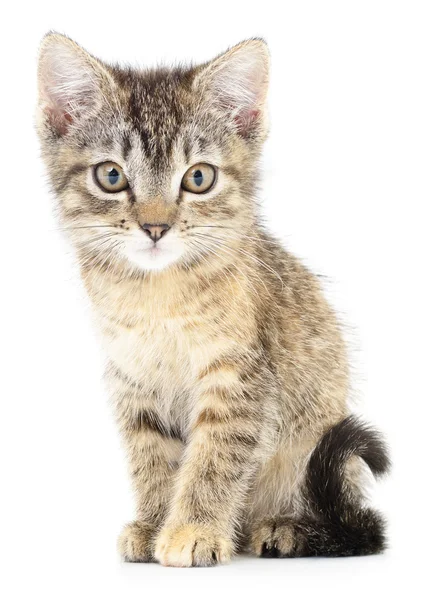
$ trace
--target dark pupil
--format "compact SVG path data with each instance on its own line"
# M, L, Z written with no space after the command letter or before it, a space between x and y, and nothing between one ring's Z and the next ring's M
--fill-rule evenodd
M118 181L119 177L119 175L118 171L114 168L112 168L108 173L108 178L109 182L111 185L115 185Z
M203 182L203 175L201 170L196 170L193 176L194 183L198 186L201 186Z

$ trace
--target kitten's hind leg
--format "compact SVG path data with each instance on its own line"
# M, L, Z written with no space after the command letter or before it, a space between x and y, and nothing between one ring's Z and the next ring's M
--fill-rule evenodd
M262 467L255 482L253 494L247 503L247 514L245 535L246 541L244 546L258 556L265 557L286 557L299 556L304 544L303 533L297 526L299 515L303 514L302 485L309 454L315 445L315 440L306 438L288 443L282 440L273 456Z
M287 558L317 556L328 557L357 556L381 553L385 544L382 519L378 512L371 509L362 509L354 514L343 524L305 519L296 521L282 518L267 519L253 526L251 537L251 549L257 556L265 558Z
M362 471L366 464L374 475L379 476L387 471L389 464L386 449L378 433L353 417L349 417L330 428L304 462L305 469L300 471L304 461L285 461L276 457L260 479L259 484L267 482L269 487L257 490L257 496L268 499L267 504L256 504L257 511L250 527L250 547L256 555L267 557L320 556L354 556L380 553L385 547L385 523L378 511L366 507L362 485ZM294 466L294 475L289 477L291 469L275 468L290 463ZM288 495L283 494L283 485L287 485ZM283 501L281 511L275 504ZM301 473L301 479L295 472Z
M254 524L251 533L251 541L250 545L252 550L257 556L267 558L278 558L300 556L305 544L305 540L294 521L287 519L276 517L274 518L270 517Z

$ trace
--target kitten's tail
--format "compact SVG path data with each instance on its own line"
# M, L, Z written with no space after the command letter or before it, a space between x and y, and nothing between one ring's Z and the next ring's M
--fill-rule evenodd
M304 539L307 546L304 550L309 555L347 556L381 553L385 547L384 520L378 512L363 506L362 501L350 487L345 474L346 461L354 455L362 458L376 477L380 476L388 471L390 464L385 444L377 431L361 423L356 417L348 417L330 429L323 437L314 450L308 462L305 483L305 496L310 510L315 516L314 523L310 522Z

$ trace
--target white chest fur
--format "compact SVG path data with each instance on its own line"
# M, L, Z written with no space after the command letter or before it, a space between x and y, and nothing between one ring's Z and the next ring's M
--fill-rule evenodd
M158 285L141 287L126 285L119 282L113 285L99 287L95 278L89 287L95 306L95 312L102 333L104 349L109 360L123 375L124 382L127 378L137 391L131 401L138 405L155 400L155 408L165 420L178 417L186 421L198 393L200 374L221 356L232 353L247 341L246 327L250 319L249 307L243 308L247 300L246 294L241 297L241 288L219 290L220 294L213 294L214 289L207 289L202 292L198 289L187 290L183 298L184 281L178 286ZM246 316L241 320L240 314Z
M154 395L157 407L164 418L176 408L175 404L183 397L187 398L194 385L196 375L192 357L192 352L187 337L178 322L173 319L166 319L156 320L152 318L147 322L131 328L117 325L104 331L103 340L108 359L130 380L137 383L140 395L134 400L138 403L151 402Z

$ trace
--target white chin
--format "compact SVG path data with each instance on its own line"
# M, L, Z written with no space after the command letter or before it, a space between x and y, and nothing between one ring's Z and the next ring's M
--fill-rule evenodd
M159 247L140 248L130 245L132 246L127 247L124 252L130 263L145 271L158 271L166 269L169 266L177 261L183 253L182 250L176 248L170 249L166 249Z

